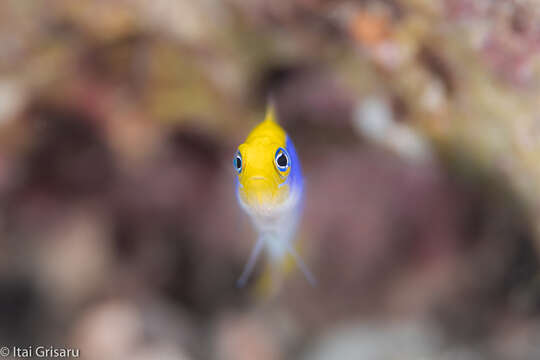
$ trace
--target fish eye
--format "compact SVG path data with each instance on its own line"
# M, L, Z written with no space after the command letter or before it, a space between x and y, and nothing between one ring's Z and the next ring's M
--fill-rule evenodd
M233 160L233 165L235 169L238 173L241 173L242 169L242 158L240 152L238 151L235 156Z
M288 154L285 149L281 148L278 148L275 155L275 164L277 168L279 171L284 172L289 168L290 164L289 158Z

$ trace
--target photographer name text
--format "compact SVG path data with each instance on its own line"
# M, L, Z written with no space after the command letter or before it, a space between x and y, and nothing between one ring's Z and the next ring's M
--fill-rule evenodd
M15 359L34 358L54 359L55 358L79 358L80 354L79 349L69 348L63 348L51 346L32 346L24 347L14 346L10 347L4 346L0 348L0 357L6 357L10 356Z

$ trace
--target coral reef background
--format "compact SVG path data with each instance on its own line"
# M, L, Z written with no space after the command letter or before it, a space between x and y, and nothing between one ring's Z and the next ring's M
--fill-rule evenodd
M0 345L23 346L37 344L79 348L83 359L213 359L250 360L397 359L540 359L540 237L540 8L535 1L445 0L199 0L77 0L9 0L0 2ZM260 119L270 93L276 103L281 123L295 141L306 177L307 203L299 238L304 256L320 282L312 289L298 272L292 274L280 295L266 300L252 290L255 280L240 290L235 285L255 237L235 202L231 160L237 145Z

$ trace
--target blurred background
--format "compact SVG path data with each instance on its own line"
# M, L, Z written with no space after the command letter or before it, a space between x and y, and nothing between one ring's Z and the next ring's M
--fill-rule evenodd
M456 0L196 0L77 0L8 0L0 2L0 345L78 347L83 359L333 360L337 359L414 360L540 359L540 220L540 9L536 1ZM267 95L273 93L281 123L294 141L306 174L307 204L299 236L305 259L320 283L312 289L299 272L292 273L282 291L276 297L261 297L253 290L265 262L261 262L247 287L239 289L235 286L256 237L235 201L232 161L237 146L263 117Z

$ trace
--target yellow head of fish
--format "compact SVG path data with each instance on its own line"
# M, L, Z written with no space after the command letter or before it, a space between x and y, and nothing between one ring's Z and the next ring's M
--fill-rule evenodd
M258 212L265 212L270 211L276 206L284 203L289 197L292 186L299 182L295 181L296 175L301 176L294 147L288 138L285 132L275 121L275 111L271 105L267 111L265 120L252 131L244 143L239 146L233 161L233 165L238 174L237 189L239 201L245 206Z

